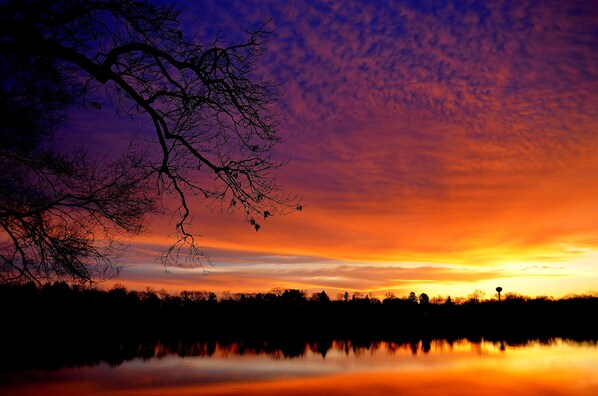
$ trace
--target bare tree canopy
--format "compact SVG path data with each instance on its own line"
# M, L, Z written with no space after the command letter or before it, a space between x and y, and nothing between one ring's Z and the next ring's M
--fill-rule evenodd
M117 275L118 267L112 259L121 252L116 235L139 232L144 227L146 215L160 211L162 198L175 198L176 242L163 255L165 262L200 264L206 258L189 229L191 197L204 200L207 205L225 210L241 210L249 224L258 231L262 219L301 209L298 198L283 191L276 180L277 169L285 163L273 160L272 150L279 141L276 118L270 107L280 95L277 84L257 77L254 66L269 34L264 25L249 33L245 42L222 47L217 40L205 46L183 31L178 21L178 11L171 6L144 1L76 0L14 0L0 4L0 114L2 121L0 137L0 277L4 281L68 277L80 281L89 282ZM100 107L102 97L108 97L120 113L150 121L155 133L154 150L142 150L132 144L119 161L99 163L84 152L60 153L52 134L64 120L71 106Z

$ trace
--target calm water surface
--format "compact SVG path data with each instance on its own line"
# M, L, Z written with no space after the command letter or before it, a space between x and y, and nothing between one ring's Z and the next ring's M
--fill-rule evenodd
M598 395L598 347L596 343L579 342L557 339L546 343L534 341L521 345L484 341L479 342L435 340L430 342L404 343L381 342L358 346L350 342L336 341L325 347L307 344L303 350L291 356L283 350L246 348L237 344L214 344L206 351L205 345L199 345L190 356L182 357L180 352L173 354L158 344L152 357L132 359L115 366L104 363L88 366L50 370L32 370L0 374L0 395L286 395L507 395Z

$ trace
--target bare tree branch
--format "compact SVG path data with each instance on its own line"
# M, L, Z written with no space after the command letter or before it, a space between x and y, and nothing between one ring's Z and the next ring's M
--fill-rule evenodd
M208 257L197 243L197 236L188 229L191 216L189 197L197 197L211 207L229 211L241 210L247 222L257 231L262 225L257 221L301 209L298 197L284 192L276 179L277 170L286 163L273 160L272 153L279 140L276 117L270 107L281 94L275 82L260 79L255 72L255 62L263 50L269 34L266 23L259 27L243 42L221 47L217 42L205 46L185 36L179 26L176 9L147 1L37 0L26 3L16 0L0 5L0 59L51 60L55 84L65 81L71 90L63 93L67 100L45 113L56 114L75 102L73 91L79 90L83 99L96 95L97 87L103 87L120 112L132 116L150 117L154 129L159 157L127 155L119 164L92 166L86 157L48 155L52 162L35 162L40 149L17 153L11 145L0 153L1 167L22 171L30 180L9 172L1 181L15 186L0 199L0 225L7 235L2 252L3 272L8 277L35 278L65 274L91 282L98 272L85 272L92 262L96 268L113 268L109 255L101 254L113 248L113 234L116 229L129 233L139 232L142 227L131 220L156 211L155 193L177 199L176 241L163 255L164 264L202 265ZM45 199L16 201L15 197L23 192L30 199L39 188L47 188ZM98 229L107 245L98 248ZM152 179L157 183L157 191L148 189ZM61 90L54 87L45 91L56 94ZM69 171L79 174L71 181ZM101 99L90 101L98 107ZM61 161L68 171L58 168Z

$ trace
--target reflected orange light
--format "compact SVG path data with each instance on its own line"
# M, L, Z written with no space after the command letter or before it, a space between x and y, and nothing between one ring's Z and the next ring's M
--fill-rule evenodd
M470 396L539 395L569 396L573 394L581 396L594 396L598 390L598 383L588 384L584 381L591 381L590 377L580 378L579 374L565 371L540 373L534 372L505 372L498 375L493 371L464 369L460 371L401 373L386 373L339 375L302 379L290 379L278 381L209 385L200 387L188 386L169 386L143 390L132 389L122 390L92 389L84 384L73 384L69 387L47 385L41 386L33 385L14 390L13 396L23 396L47 394L59 394L67 396L85 394L96 396L146 395L179 396L266 396L270 395L307 396L350 396L375 395L386 396L392 394L410 396L434 396L457 395Z
M28 381L26 377L1 385L0 391L17 396L47 394L105 396L136 395L237 395L241 396L266 395L386 395L390 394L411 395L568 395L595 395L598 390L598 381L595 376L596 345L557 340L545 345L535 342L518 346L484 341L480 342L433 340L431 343L400 344L381 342L365 345L354 345L349 341L335 341L324 358L315 346L307 348L300 358L283 359L274 352L239 351L232 345L216 345L213 354L181 358L174 357L126 362L114 368L100 367L65 369L56 373L44 372L29 375L36 381Z
M573 385L567 382L578 380L578 375L560 372L556 377L554 372L543 375L530 377L529 373L512 374L496 376L495 372L482 370L464 370L463 372L423 373L381 373L373 375L360 374L284 381L285 382L251 383L240 384L233 386L217 386L201 389L201 395L212 396L218 395L257 396L264 395L331 396L340 395L349 396L376 395L385 396L393 394L411 396L435 395L442 396L449 394L454 395L472 396L537 395L571 395L573 390L575 395L586 396L595 395L598 390L598 385L587 389ZM156 391L143 394L154 395L197 395L199 390L191 388L177 388L167 393Z

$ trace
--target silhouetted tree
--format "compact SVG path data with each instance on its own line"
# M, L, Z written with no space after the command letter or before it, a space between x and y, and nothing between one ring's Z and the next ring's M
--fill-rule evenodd
M507 292L505 296L505 301L514 302L521 302L526 301L530 299L528 296L525 296L515 292Z
M501 298L500 293L501 293L503 289L501 288L503 287L497 287L496 290L498 294L498 299L500 302Z
M430 300L428 295L425 293L421 293L419 297L419 303L423 305L428 304Z
M66 277L85 282L116 276L119 268L113 263L123 247L115 242L119 233L136 234L143 228L145 215L157 212L159 197L173 197L177 203L176 241L163 255L164 265L182 260L193 265L202 265L207 258L189 228L190 214L189 197L198 197L209 206L231 211L241 210L247 222L257 231L260 227L260 220L301 209L297 197L284 193L276 182L276 171L283 163L272 160L272 150L279 141L275 118L269 107L280 95L274 82L258 80L253 73L255 61L262 51L269 33L264 26L259 27L242 42L227 47L215 42L205 46L181 30L176 9L166 3L134 0L11 0L0 4L0 114L3 120L0 135L0 279L4 281ZM110 101L119 113L152 121L156 147L148 152L133 146L115 163L95 163L84 153L61 153L52 142L56 128L65 120L69 107L76 105L99 108L106 99Z
M141 153L131 149L120 159L112 162L93 163L84 151L62 153L55 150L52 141L53 132L66 117L66 110L77 94L76 83L68 79L56 60L43 57L7 56L4 50L6 37L4 24L0 29L3 39L0 43L0 190L0 281L48 280L62 277L88 281L115 276L119 269L112 262L121 252L123 246L116 240L121 233L138 233L144 225L144 214L157 212L156 196L147 182L147 171L142 167ZM6 22L4 6L0 6L0 26Z
M117 300L123 301L127 295L127 288L123 285L119 283L118 283L113 286L113 288L109 291L109 295L113 297L116 301Z
M363 293L359 292L354 292L352 296L352 301L356 301L362 299L363 297Z
M485 294L483 291L479 290L474 290L474 292L469 295L467 301L469 303L477 304L478 303L482 302L485 296Z
M230 290L226 290L224 291L223 291L220 299L221 303L223 301L233 301L233 295Z
M305 291L303 291L296 289L286 289L280 297L281 301L285 302L286 303L298 304L303 303L306 301L306 295Z
M408 301L411 302L417 303L418 301L417 295L413 292L414 291L410 292L407 298Z
M314 302L321 303L329 303L330 301L330 299L324 290L320 293L313 293L311 298L310 300Z

